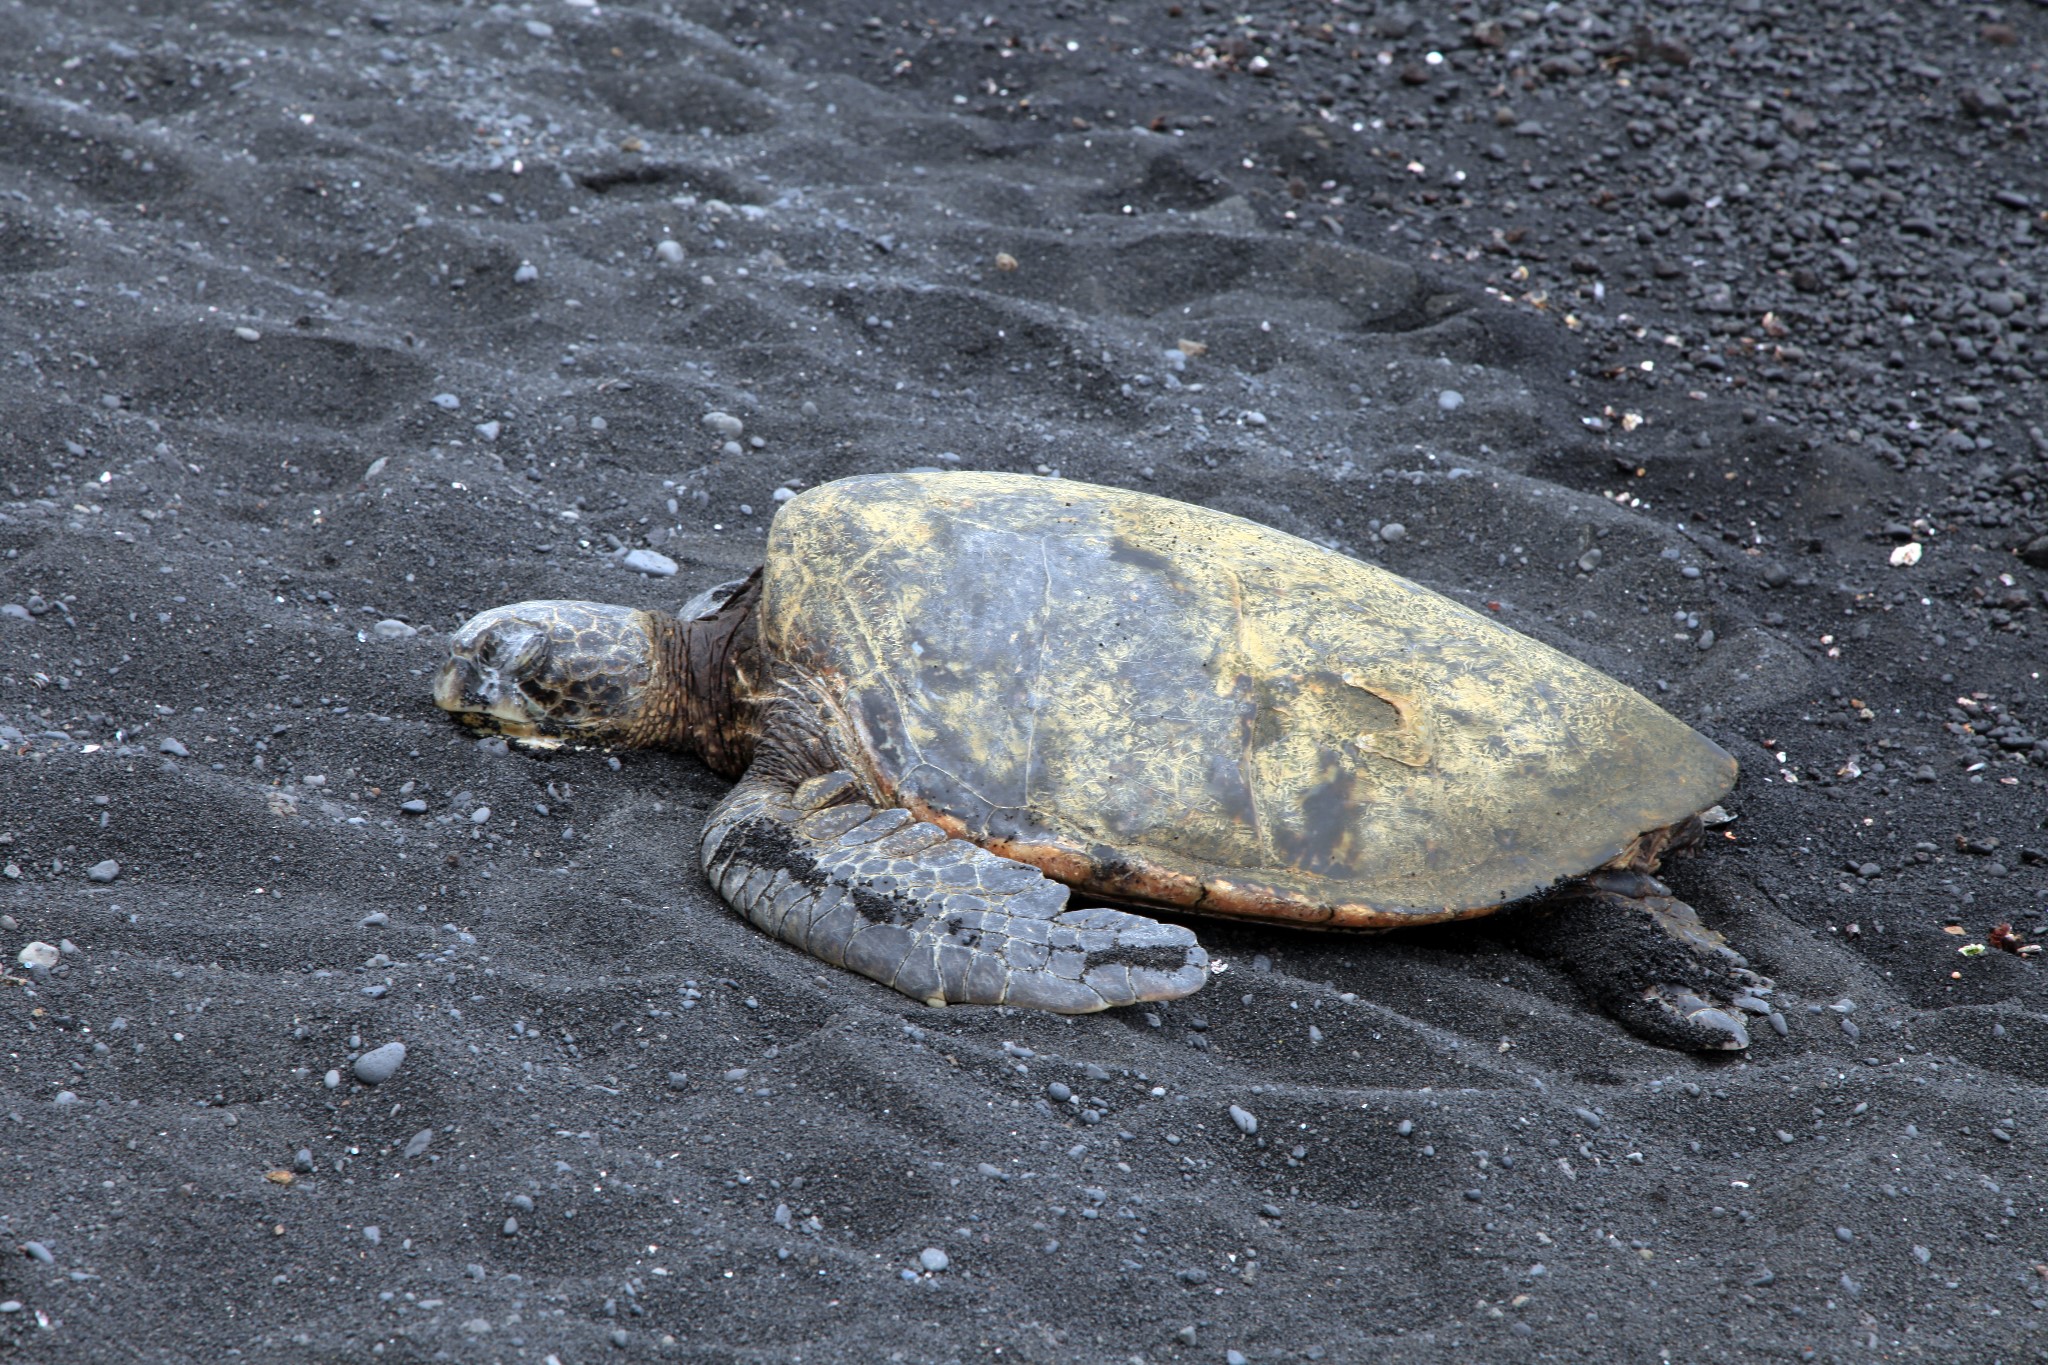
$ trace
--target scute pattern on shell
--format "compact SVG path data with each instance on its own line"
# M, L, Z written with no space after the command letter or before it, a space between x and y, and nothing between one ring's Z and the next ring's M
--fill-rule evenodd
M1621 683L1414 582L1238 517L1130 491L1008 474L867 475L818 486L784 505L770 533L760 633L769 655L825 683L862 748L862 771L881 800L1076 888L1119 901L1332 927L1373 928L1483 914L1625 856L1638 837L1708 807L1732 786L1736 766L1726 753Z

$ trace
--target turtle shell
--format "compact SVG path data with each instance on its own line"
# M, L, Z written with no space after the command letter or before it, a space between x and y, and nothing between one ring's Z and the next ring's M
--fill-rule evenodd
M1737 766L1724 751L1614 679L1397 575L1235 516L1136 492L1022 475L944 473L852 477L805 492L782 507L769 533L760 622L768 654L820 681L858 738L876 792L957 835L1104 898L1213 913L1367 929L1477 915L1608 863L1641 834L1696 814L1731 789Z

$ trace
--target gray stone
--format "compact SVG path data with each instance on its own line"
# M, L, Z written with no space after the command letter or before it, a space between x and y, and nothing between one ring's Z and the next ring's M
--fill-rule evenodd
M930 1273L942 1273L950 1268L950 1258L942 1249L935 1247L926 1247L918 1255L919 1263L924 1270Z
M402 1041L393 1041L363 1054L356 1059L353 1065L353 1072L358 1080L371 1085L380 1084L390 1079L397 1071L405 1059L407 1049Z
M97 883L111 883L121 874L121 865L114 859L105 859L93 865L87 872L88 879Z
M650 549L640 548L629 551L623 558L622 562L627 569L654 576L666 577L676 575L679 567L674 559Z

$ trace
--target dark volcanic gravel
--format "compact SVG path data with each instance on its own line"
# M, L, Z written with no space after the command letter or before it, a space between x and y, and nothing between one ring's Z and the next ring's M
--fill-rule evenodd
M0 1356L29 1360L1366 1360L2034 1360L2048 1327L2048 999L2032 944L2048 936L2048 419L2041 410L2048 9L1727 2L1681 6L1018 4L943 13L901 5L14 3L0 7L0 1018ZM1641 1045L1487 923L1373 939L1194 921L1226 972L1190 1001L1073 1020L991 1009L928 1010L760 937L717 902L694 867L697 830L721 783L665 755L533 754L463 738L424 694L450 628L481 607L541 595L670 605L751 567L783 492L855 472L925 466L1019 470L1147 489L1245 515L1405 573L1616 674L1716 738L1745 765L1708 850L1674 870L1677 888L1777 981L1747 1060L1698 1060Z

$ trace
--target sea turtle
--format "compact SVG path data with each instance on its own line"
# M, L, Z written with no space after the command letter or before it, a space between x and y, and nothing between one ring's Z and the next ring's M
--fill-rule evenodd
M1569 970L1626 1027L1667 1045L1714 1051L1748 1046L1740 1013L1767 984L1654 875L1664 855L1699 841L1702 813L1732 788L1737 765L1723 750L1615 680L1404 578L1238 517L1138 492L1028 476L955 472L854 476L805 491L778 510L762 567L672 613L577 601L533 601L482 612L461 627L433 684L436 704L477 729L518 737L682 749L738 783L707 815L700 846L703 871L729 905L776 938L929 1003L999 1003L1072 1013L1188 995L1209 976L1208 958L1189 930L1116 908L1069 908L1069 889L1116 905L1374 931L1472 917L1522 905L1520 941Z

